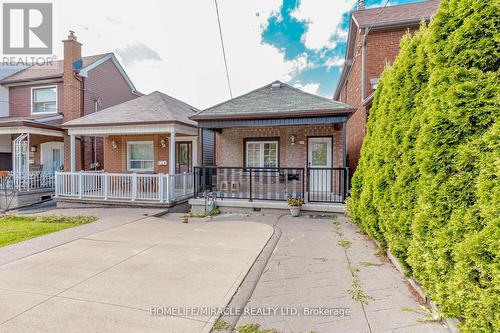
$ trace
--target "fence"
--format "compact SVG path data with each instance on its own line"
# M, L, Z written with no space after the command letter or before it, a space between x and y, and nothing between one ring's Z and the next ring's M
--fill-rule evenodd
M220 198L225 198L269 200L285 200L289 197L296 197L303 198L305 182L304 175L304 169L300 168L253 168L231 167L195 167L195 196L199 197L208 192L213 192Z
M122 173L84 172L57 172L55 175L55 193L56 197L67 198L78 198L126 201L160 202L171 203L177 202L190 197L193 195L193 173L171 174L142 174L132 173L128 174Z
M14 189L20 191L26 191L40 189L50 189L54 188L55 184L55 173L51 171L30 171L29 173L23 172L19 172L7 171L0 173L0 189Z
M307 168L308 189L307 198L309 202L323 202L340 203L344 202L348 194L348 168Z
M261 168L227 167L205 166L207 167L195 167L195 176L194 193L195 197L201 197L210 192L221 198L247 199L251 201L255 199L262 200L285 200L290 197L304 198L309 202L343 203L347 197L349 184L348 179L348 168Z

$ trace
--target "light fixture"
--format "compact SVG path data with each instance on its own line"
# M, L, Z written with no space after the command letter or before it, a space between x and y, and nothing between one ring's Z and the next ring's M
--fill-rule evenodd
M163 138L160 142L160 143L162 147L162 148L166 148L167 144L166 140L164 139Z
M295 145L296 141L296 137L297 138L295 134L293 134L289 136L289 139L290 143L292 146Z
M117 148L117 144L115 140L112 140L111 143L112 148L115 149Z
M37 146L34 145L30 147L30 152L37 152Z

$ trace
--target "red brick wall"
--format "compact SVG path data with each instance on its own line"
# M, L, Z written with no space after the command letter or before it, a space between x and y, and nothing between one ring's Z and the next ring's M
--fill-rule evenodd
M98 111L109 107L138 97L138 95L133 93L130 87L112 61L109 60L98 66L90 72L88 77L85 81L84 104L84 115L90 114L95 111L95 101L99 100ZM84 137L84 150L83 152L84 168L89 169L94 160L94 146L92 137ZM95 147L98 163L104 164L104 152L102 139L98 138Z
M361 84L362 76L362 60L361 43L362 37L359 32L354 42L355 50L360 49L353 61L351 72L344 84L340 94L340 101L354 106L356 110L349 119L347 127L347 143L348 165L350 169L350 174L353 174L358 163L367 120L367 109L362 106ZM371 88L370 79L380 77L385 66L392 63L399 52L399 44L402 37L408 32L408 28L402 28L394 30L370 32L366 39L366 62L365 85L365 98L369 96L373 91ZM411 28L410 32L414 32L416 28Z
M9 108L10 106L9 115L11 117L27 117L31 116L31 88L45 86L57 86L58 102L58 112L63 113L63 100L62 83L57 83L49 84L37 84L25 86L9 87Z
M107 172L120 173L127 172L127 142L132 141L153 141L154 149L154 172L159 173L168 173L169 148L168 135L132 135L128 136L111 136L104 138L104 170ZM165 139L167 144L165 148L161 146L161 139ZM158 166L158 161L167 161L167 165ZM112 141L116 141L117 148L112 148Z
M222 134L218 134L216 140L216 160L217 166L226 166L243 167L244 141L245 138L259 137L279 137L279 151L280 167L292 167L303 168L307 166L307 137L318 136L333 136L333 167L338 167L342 166L342 133L341 129L335 129L333 125L316 125L314 126L266 127L246 128L237 128L223 129ZM296 143L292 147L289 138L292 134L296 135ZM299 143L303 140L303 144Z

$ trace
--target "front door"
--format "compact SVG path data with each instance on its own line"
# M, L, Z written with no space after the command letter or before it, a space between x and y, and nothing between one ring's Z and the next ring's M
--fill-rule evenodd
M176 173L192 172L192 142L176 142Z
M41 160L43 167L43 171L49 172L60 171L64 161L64 142L49 142L47 143L41 143Z
M326 195L331 192L332 174L332 137L312 137L308 139L308 157L309 179L309 191L319 195L323 194Z

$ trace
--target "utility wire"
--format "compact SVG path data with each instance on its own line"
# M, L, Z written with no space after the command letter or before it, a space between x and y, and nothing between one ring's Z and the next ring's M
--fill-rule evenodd
M230 95L231 99L233 98L232 90L230 80L226 55L223 37L222 29L221 25L219 12L217 0L214 0L215 4L216 11L218 23L218 25L220 37L222 48L223 56L225 67L227 81Z

